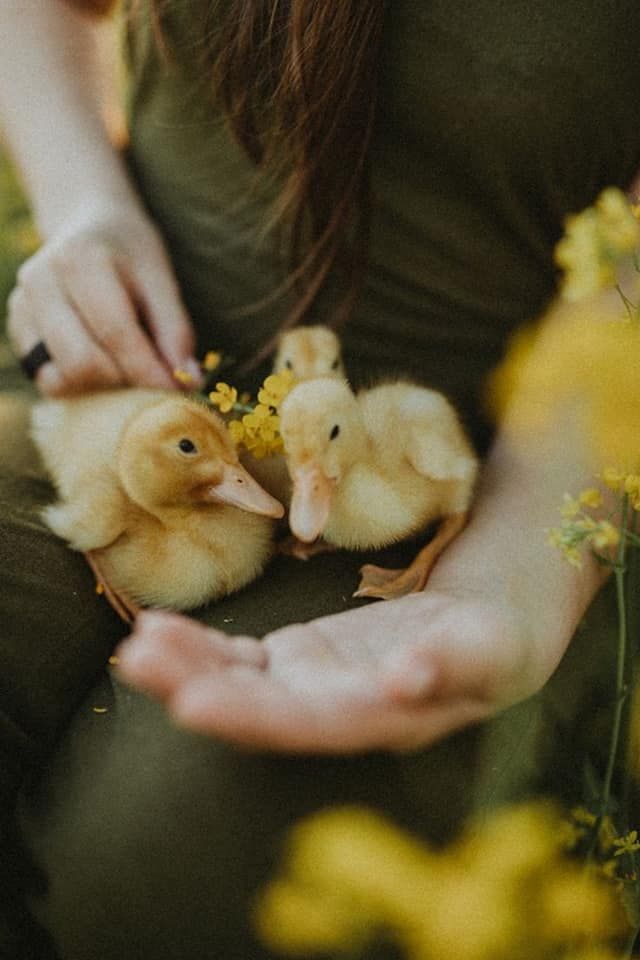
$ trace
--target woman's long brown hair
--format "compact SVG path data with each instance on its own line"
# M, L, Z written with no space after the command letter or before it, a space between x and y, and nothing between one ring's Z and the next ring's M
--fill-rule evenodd
M289 279L280 292L296 288L297 298L284 326L291 326L305 319L334 266L347 273L346 295L332 320L337 326L353 308L366 258L369 202L368 156L376 103L376 76L385 0L224 0L209 0L208 22L203 25L203 35L211 37L207 58L216 95L240 144L259 169L278 176L280 187L273 213L273 222L287 228L290 257ZM77 6L104 14L113 0L69 0ZM171 0L151 0L161 33L163 12L171 9Z

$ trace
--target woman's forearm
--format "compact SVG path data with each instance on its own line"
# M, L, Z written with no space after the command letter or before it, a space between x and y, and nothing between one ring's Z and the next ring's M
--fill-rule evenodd
M104 123L95 79L96 67L95 27L91 20L60 0L0 0L0 127L21 171L40 231L45 238L56 232L76 214L89 208L131 203L134 196L121 160L111 142Z
M441 579L450 585L453 577L466 592L485 591L488 581L513 606L520 609L533 628L535 669L547 675L560 659L582 616L607 577L606 571L585 547L580 570L571 565L558 549L548 544L547 531L560 523L560 510L565 492L575 496L583 488L597 486L597 465L591 457L571 414L559 417L552 428L528 437L506 424L498 435L484 467L470 524L464 534L442 558L430 579L430 587L437 588Z

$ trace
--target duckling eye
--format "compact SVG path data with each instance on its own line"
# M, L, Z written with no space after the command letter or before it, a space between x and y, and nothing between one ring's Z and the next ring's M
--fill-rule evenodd
M337 370L339 367L339 358L336 358L332 364L331 369L333 370Z
M293 365L291 361L287 359L285 362L285 367L290 370L293 369Z
M190 439L186 438L182 438L178 444L180 451L186 454L192 454L197 452L197 448L195 444Z
M340 430L339 424L335 424L337 425L334 425L330 433L329 439L332 440L336 438L339 434Z

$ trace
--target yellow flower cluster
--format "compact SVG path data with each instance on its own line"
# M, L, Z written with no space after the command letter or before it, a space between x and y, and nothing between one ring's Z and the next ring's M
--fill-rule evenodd
M525 956L530 960L570 954L576 960L611 960L616 955L606 946L609 939L625 930L625 920L614 889L599 876L567 858L561 846L561 817L545 804L502 809L480 825L466 831L457 843L438 853L411 838L374 813L351 808L326 811L298 826L292 835L285 873L271 884L259 902L256 917L259 933L272 949L286 955L305 956L352 951L355 956L381 931L392 938L411 960L507 960Z
M603 480L608 487L614 491L619 493L623 493L627 495L630 503L634 510L640 511L640 474L625 474L612 467L608 467L603 472Z
M581 492L577 499L565 493L564 503L561 509L562 522L559 527L548 530L547 538L549 543L560 550L572 565L580 568L582 564L582 551L588 544L596 552L616 547L620 539L620 530L605 518L597 520L586 513L587 509L598 509L602 504L602 496L599 490L592 487Z
M565 300L574 301L590 296L598 290L616 283L616 265L640 246L640 226L631 206L623 193L615 188L607 188L593 206L578 214L567 218L565 225L565 235L556 247L555 256L556 263L565 271L561 292Z
M568 818L562 823L566 838L565 845L567 850L576 851L580 845L584 851L591 846L594 828L598 826L597 842L593 850L591 862L595 871L608 881L613 883L617 891L622 892L625 888L635 884L638 878L635 868L634 854L640 849L637 830L632 830L624 835L618 835L610 816L603 816L599 822L595 814L583 807L578 807L571 810Z
M279 420L278 411L282 401L293 385L294 379L292 372L286 369L279 373L268 375L258 393L258 403L239 420L234 420L229 423L228 428L236 445L242 444L257 460L283 451L283 443L279 431ZM226 384L217 384L218 392L222 386L231 391ZM225 409L232 410L233 404ZM209 395L213 402L214 395ZM225 398L230 395L225 393Z

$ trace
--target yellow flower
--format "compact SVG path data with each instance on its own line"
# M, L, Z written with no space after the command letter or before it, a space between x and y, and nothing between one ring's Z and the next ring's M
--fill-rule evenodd
M369 938L367 927L374 925L361 904L338 896L332 897L328 891L318 891L314 888L285 880L279 880L272 883L259 902L253 916L258 932L278 953L309 956L319 953L339 952L348 947L356 956Z
M205 355L202 364L203 368L208 372L214 372L219 366L223 357L219 351L208 351Z
M596 509L602 505L602 493L596 488L589 488L582 491L579 495L579 504L592 509Z
M189 372L180 368L175 368L173 371L173 378L177 381L185 385L191 384L194 380L194 376Z
M209 400L214 406L218 406L222 413L227 413L232 409L237 400L237 389L224 382L219 382L215 384L217 389L209 394Z
M638 834L637 830L632 830L626 836L613 839L613 846L617 848L614 854L615 857L621 856L626 853L631 853L640 850L640 843L638 840Z
M607 188L600 194L595 206L598 215L603 244L611 251L611 256L619 256L633 252L637 248L640 241L640 231L638 223L628 199L622 191L616 188Z
M238 445L243 441L245 434L245 428L240 420L232 420L227 424L227 428L231 436L234 443Z
M581 511L581 504L580 500L572 497L569 494L565 493L563 499L563 505L561 509L561 514L564 519L574 519Z
M279 417L271 412L270 407L259 403L250 414L245 414L242 419L242 422L248 432L256 432L263 440L270 441L276 438L279 427Z
M614 467L609 466L602 471L602 478L607 487L616 492L620 491L625 481L625 475Z
M617 546L620 540L620 533L618 529L608 521L602 519L598 524L596 529L590 539L590 541L595 548L600 550L609 547L613 547Z
M569 301L578 301L613 283L615 279L615 273L611 264L602 258L601 239L596 211L590 208L579 214L568 217L565 223L565 235L555 247L555 262L565 271L561 288L562 296Z
M601 193L595 204L578 214L568 217L565 223L565 235L556 246L555 261L565 272L561 288L563 297L569 301L576 301L590 296L604 287L614 285L616 278L616 264L635 250L640 243L640 227L624 194L616 188L608 188Z
M579 806L571 809L570 814L572 818L576 823L590 827L594 826L597 820L597 816L587 809Z
M265 380L263 385L258 393L258 399L259 403L275 409L278 409L282 401L292 387L294 382L294 376L290 370L285 369L279 373L269 375Z
M606 938L624 930L623 917L612 889L593 872L585 873L583 866L566 864L557 867L547 876L541 890L542 923L545 929L545 938L560 943L577 939L597 937Z
M293 830L283 876L271 885L259 902L257 915L261 936L271 946L295 956L359 951L381 929L410 960L489 960L525 956L532 960L565 955L573 947L577 959L585 937L608 938L623 931L623 918L612 885L563 856L560 815L551 807L536 804L502 810L464 832L459 841L436 853L375 814L356 809L328 810L311 818ZM592 952L592 960L609 955Z

